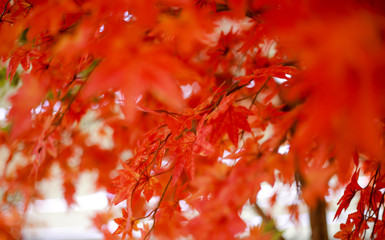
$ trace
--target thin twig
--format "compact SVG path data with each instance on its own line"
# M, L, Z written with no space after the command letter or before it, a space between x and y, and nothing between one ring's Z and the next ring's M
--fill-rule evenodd
M57 113L61 115L60 116L59 119L54 123L56 123L54 127L46 135L43 140L45 141L51 135L54 133L62 121L67 112L70 110L71 106L77 97L84 86L86 82L85 80L82 85L81 84L79 89L73 97L71 98L69 103L67 107L64 111L63 113Z
M156 220L155 216L156 214L159 209L161 203L170 184L172 180L172 176L171 176L165 188L164 192L163 192L161 197L157 206L154 210L153 215L153 224L151 228L147 233L143 239L145 240L146 239L150 236L150 233L154 230L155 226Z
M255 95L250 105L249 109L251 109L251 108L254 104L258 96L263 89L267 84L267 83L271 78L271 76L269 76L263 84L255 94Z
M3 21L5 20L2 20L2 18L4 15L7 9L7 7L11 0L8 0L5 5L4 9L0 16L0 22Z
M379 214L381 206L385 206L383 204L385 195L385 191L382 195L382 196L379 207L378 207L376 215L376 218L374 222L372 233L370 237L370 239L374 239L375 228L379 217Z

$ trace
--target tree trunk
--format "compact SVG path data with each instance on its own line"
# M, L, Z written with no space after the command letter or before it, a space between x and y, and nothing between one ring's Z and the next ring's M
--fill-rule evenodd
M322 198L323 199L318 199L315 205L314 206L309 208L310 221L312 234L312 240L327 240L328 238L327 226L326 217L326 204L324 199Z

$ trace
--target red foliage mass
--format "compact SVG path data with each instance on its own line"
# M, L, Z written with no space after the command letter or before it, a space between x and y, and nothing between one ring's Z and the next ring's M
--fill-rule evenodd
M0 184L0 239L19 239L23 217L30 203L42 196L35 185L51 176L51 167L58 164L63 172L63 193L69 206L75 203L76 181L84 171L98 172L96 187L106 189L114 195L113 204L126 203L121 217L114 219L119 226L113 235L106 226L112 214L99 213L92 220L107 239L132 237L133 231L140 231L144 240L153 234L160 239L175 239L181 236L192 236L198 239L234 239L248 227L239 215L246 202L255 203L261 182L297 184L303 201L311 207L328 193L330 179L337 175L340 186L347 185L334 218L348 208L353 197L360 191L357 211L351 214L334 237L342 239L359 239L366 235L369 221L373 223L370 237L384 238L384 201L385 175L384 170L385 82L383 71L385 67L385 5L383 1L358 1L275 0L271 1L197 0L73 0L69 1L59 0L1 0L0 5L0 59L4 74L0 76L1 88L13 86L15 90L9 100L10 106L0 133L0 145L10 152L4 161ZM91 114L100 125L95 135L113 142L108 147L98 144L83 122ZM253 228L250 237L271 238L276 234ZM365 188L357 185L359 174L366 175L371 179ZM7 198L19 193L21 206ZM231 152L227 160L234 159L233 164L223 164L225 152ZM295 203L289 208L294 217L299 218ZM290 147L289 153L279 154L280 146ZM156 206L149 210L148 201L158 199ZM22 156L23 163L11 168L12 163L21 160L16 156ZM123 151L131 153L130 157L121 160ZM188 206L189 211L181 210L181 202Z

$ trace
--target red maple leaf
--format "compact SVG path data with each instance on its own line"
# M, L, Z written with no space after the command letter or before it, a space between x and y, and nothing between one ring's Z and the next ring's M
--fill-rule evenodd
M341 212L345 209L346 210L349 206L351 201L355 195L358 191L362 190L362 187L358 184L359 168L352 176L350 183L346 186L343 196L340 199L338 203L339 206L335 214L334 219L335 219L340 216Z
M213 131L211 136L214 142L218 140L225 133L227 133L231 141L236 147L238 146L239 132L240 129L251 132L251 129L247 120L247 117L252 114L248 109L242 106L234 106L233 103L234 97L225 97L214 112L208 117L210 119L210 123L213 127Z

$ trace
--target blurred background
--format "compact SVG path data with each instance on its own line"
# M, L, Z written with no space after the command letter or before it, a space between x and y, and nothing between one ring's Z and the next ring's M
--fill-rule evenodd
M56 240L75 239L84 240L103 239L102 234L92 227L92 223L91 218L98 212L109 209L107 192L103 191L95 191L93 182L95 181L96 173L84 173L79 181L76 197L77 205L71 209L67 209L67 206L62 194L60 178L54 179L43 182L40 186L44 194L46 199L36 201L28 211L27 215L28 219L28 223L24 230L23 235L26 240ZM270 213L274 220L277 228L282 231L284 239L310 239L310 229L308 216L306 206L299 204L300 208L299 222L296 226L290 219L290 215L286 208L297 201L296 190L295 186L289 186L278 184L271 186L267 183L261 184L261 190L257 197L257 202L266 213ZM342 213L340 218L333 221L334 216L339 198L342 194L344 190L339 190L331 193L327 200L329 206L327 216L329 235L330 239L338 231L340 223L346 220L348 213L355 210L351 207L347 211ZM252 206L248 205L242 210L241 217L251 226L258 225L262 223L262 218L257 214ZM269 209L269 202L272 196L279 191L276 199L277 203L273 209ZM110 232L115 231L116 225L112 220L109 225ZM117 206L110 210L118 214L121 209ZM55 176L60 176L59 168L52 170L57 171ZM363 183L366 179L360 178L359 182ZM355 206L354 199L350 206Z

